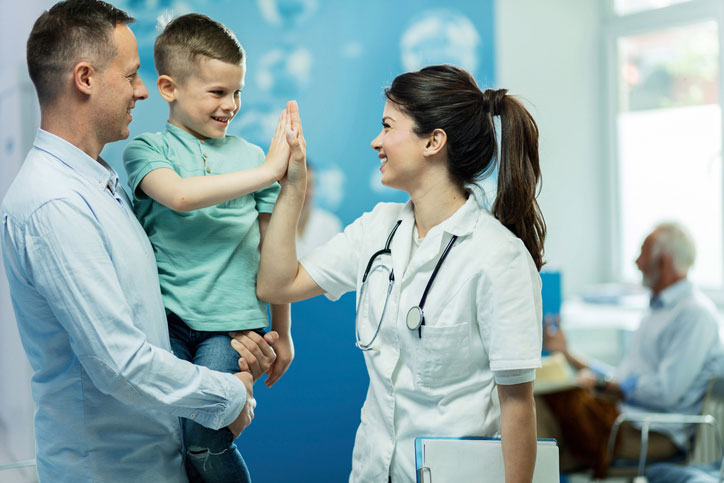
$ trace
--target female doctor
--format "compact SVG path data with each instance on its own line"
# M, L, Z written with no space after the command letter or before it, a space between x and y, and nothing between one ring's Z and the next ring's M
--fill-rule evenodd
M370 384L354 446L351 482L415 482L414 438L420 436L492 436L501 431L506 482L531 482L536 454L535 411L532 388L536 368L540 365L541 335L540 277L545 225L536 201L536 189L540 176L536 123L527 111L504 90L481 92L470 73L445 64L398 76L387 90L380 134L371 143L381 162L382 184L408 192L408 203L381 203L351 224L340 234L298 262L295 247L295 232L306 188L305 145L296 104L290 103L292 126L287 138L293 152L263 245L257 285L258 298L273 303L295 302L325 293L333 301L347 291L357 290L356 343L364 352ZM479 198L465 187L493 168L497 147L493 117L500 116L502 135L497 197L491 211L481 208Z

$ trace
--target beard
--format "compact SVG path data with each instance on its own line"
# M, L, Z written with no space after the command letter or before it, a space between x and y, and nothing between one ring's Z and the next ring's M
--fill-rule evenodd
M642 283L645 287L649 288L653 288L657 281L659 277L659 271L657 267L653 263L648 266L646 271L642 271Z

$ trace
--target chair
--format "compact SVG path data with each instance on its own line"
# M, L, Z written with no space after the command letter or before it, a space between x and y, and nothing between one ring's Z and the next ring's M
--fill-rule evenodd
M38 482L38 476L35 468L36 464L36 459L30 459L4 464L0 464L0 481L5 482L19 483Z
M0 471L26 467L36 466L36 459L31 459L29 460L25 460L7 464L0 464Z
M612 428L608 444L608 459L613 462L609 471L609 476L634 476L643 477L645 473L649 431L651 423L672 424L696 424L698 428L688 451L673 462L685 461L689 457L687 463L701 463L721 460L724 452L724 442L722 438L722 431L724 423L724 378L713 378L706 390L701 415L691 415L664 413L653 414L649 413L620 415L616 420ZM613 452L616 439L620 427L623 422L636 422L641 423L642 442L639 460L635 462L620 460L612 460ZM705 427L710 427L712 431L704 431Z

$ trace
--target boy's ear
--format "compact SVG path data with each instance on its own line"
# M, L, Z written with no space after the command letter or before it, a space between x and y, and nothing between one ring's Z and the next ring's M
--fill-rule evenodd
M157 87L162 97L168 102L175 101L176 97L176 84L175 80L171 77L167 75L160 75L157 80Z

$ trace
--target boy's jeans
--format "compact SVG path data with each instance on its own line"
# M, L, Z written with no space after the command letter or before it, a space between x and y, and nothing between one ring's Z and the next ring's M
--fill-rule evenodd
M251 478L246 465L234 442L233 435L227 427L216 430L208 428L182 417L183 437L186 470L191 483L251 483ZM239 372L238 361L240 355L230 346L230 338L227 332L204 332L191 329L175 313L170 313L168 317L170 344L175 355L180 358L221 372L234 373Z

